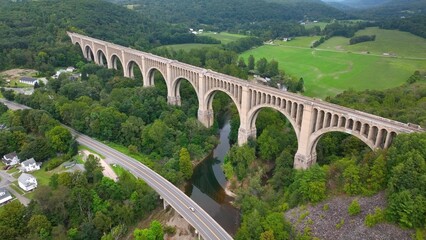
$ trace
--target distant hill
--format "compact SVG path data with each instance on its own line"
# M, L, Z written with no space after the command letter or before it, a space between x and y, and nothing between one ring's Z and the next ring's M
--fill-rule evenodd
M300 21L306 18L323 20L347 18L346 14L318 0L254 0L199 0L197 1L189 0L108 0L116 3L137 5L139 6L134 9L153 19L164 19L172 23L201 24L211 25L213 24L217 26L221 29L226 29L229 25L242 24L253 22L276 20L285 20Z

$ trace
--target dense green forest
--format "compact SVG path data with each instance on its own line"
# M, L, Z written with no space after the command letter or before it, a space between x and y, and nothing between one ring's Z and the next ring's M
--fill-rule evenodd
M57 0L47 1L32 1L12 3L12 1L0 0L0 53L0 70L16 67L36 68L44 72L53 71L53 67L73 65L79 59L80 55L69 43L69 38L66 34L66 30L77 32L108 41L142 50L147 50L162 44L187 43L199 42L210 43L215 40L206 37L198 37L188 32L186 28L178 25L171 26L163 21L154 20L135 12L108 2L97 0L90 1L84 0L61 1Z

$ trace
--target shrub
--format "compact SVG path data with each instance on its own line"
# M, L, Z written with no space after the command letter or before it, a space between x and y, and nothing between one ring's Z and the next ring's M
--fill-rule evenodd
M380 208L375 208L375 210L374 214L367 214L366 218L365 219L364 224L369 227L372 227L379 223L384 221L385 220L385 216L384 211Z
M336 224L336 229L340 229L344 224L344 219L341 219L339 223Z
M361 208L357 200L355 198L351 203L348 208L348 212L350 216L354 216L360 213L361 212Z
M59 166L60 165L64 162L64 159L62 158L54 158L50 160L47 163L45 170L48 171L52 170Z

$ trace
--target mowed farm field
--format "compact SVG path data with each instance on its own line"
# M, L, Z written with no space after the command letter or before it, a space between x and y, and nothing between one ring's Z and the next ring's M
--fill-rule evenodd
M199 35L202 36L209 36L216 39L220 40L222 44L226 44L237 40L241 38L248 37L244 35L235 34L224 32L218 33L210 32L206 32ZM194 43L191 43L187 44L181 44L165 45L158 48L166 48L171 49L177 51L181 50L188 51L192 49L198 49L207 47L211 47L220 46L220 44L204 44Z
M384 89L399 86L416 70L426 70L426 40L408 33L390 30L383 30L376 28L368 28L357 33L357 35L376 35L376 41L360 43L355 45L349 45L349 38L331 38L316 49L311 49L310 45L320 37L301 37L289 42L275 41L273 45L265 45L245 52L240 55L246 59L252 54L256 60L264 57L270 60L274 59L279 62L279 67L287 73L298 78L303 77L305 84L305 95L323 98L327 96L333 96L347 89L363 90L368 89Z

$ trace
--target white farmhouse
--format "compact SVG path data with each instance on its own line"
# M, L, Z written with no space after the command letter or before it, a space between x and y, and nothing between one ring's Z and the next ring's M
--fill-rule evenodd
M16 153L17 152L13 152L8 154L7 154L3 156L3 159L2 159L4 163L8 166L12 166L18 164L19 164L20 161Z
M37 170L41 169L40 168L40 164L35 161L34 158L30 158L32 159L28 159L22 162L21 163L21 172L29 172Z
M26 173L22 173L18 179L18 183L21 188L26 191L30 191L36 188L37 188L37 181L35 177L31 175Z
M0 204L2 204L12 199L12 197L8 190L4 187L0 188Z
M27 84L34 85L37 83L37 84L39 83L38 79L33 78L29 77L22 77L19 81L19 82Z

